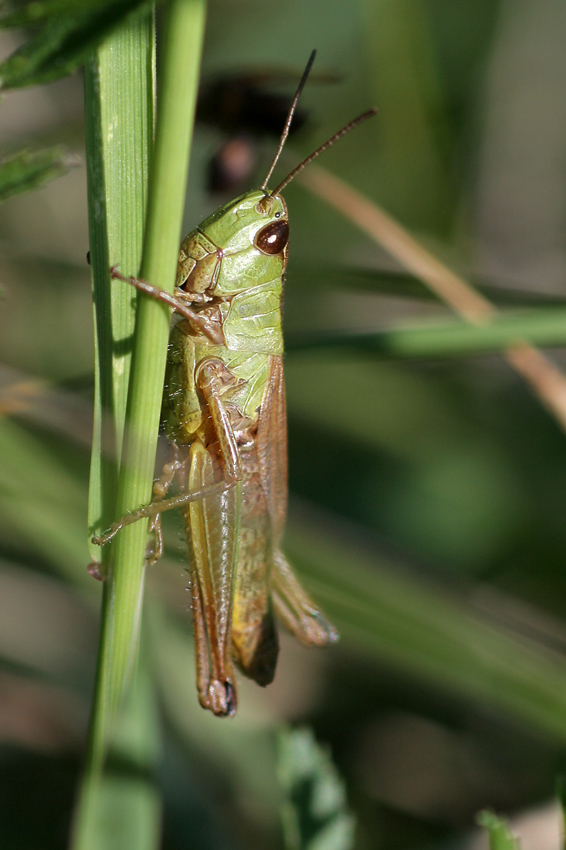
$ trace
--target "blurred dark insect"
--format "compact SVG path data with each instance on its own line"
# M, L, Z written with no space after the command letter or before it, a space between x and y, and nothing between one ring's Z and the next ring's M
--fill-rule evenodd
M241 133L232 137L220 147L216 153L211 157L207 166L206 177L207 190L212 193L235 193L249 185L251 175L255 167L257 159L257 145L254 136L249 133Z
M208 162L206 183L208 191L215 193L231 193L248 188L258 157L258 142L266 137L278 140L287 115L298 71L291 69L273 69L269 70L237 71L218 75L204 84L199 95L197 110L197 120L222 131L229 137ZM308 112L300 107L296 110L290 132L291 136L304 126L308 119ZM318 74L313 81L320 83L337 82L337 78L329 74ZM289 84L289 93L274 89Z

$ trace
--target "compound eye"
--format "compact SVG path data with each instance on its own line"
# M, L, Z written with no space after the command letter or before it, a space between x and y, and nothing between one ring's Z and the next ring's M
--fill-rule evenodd
M258 249L264 253L270 255L275 255L281 253L287 245L289 237L289 225L285 219L280 221L275 221L267 225L258 232L255 239L255 244Z

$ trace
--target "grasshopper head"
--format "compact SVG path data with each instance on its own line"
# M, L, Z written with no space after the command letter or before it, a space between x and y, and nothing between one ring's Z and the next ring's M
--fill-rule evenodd
M225 256L249 250L250 246L256 248L261 254L273 256L286 253L289 236L289 229L287 208L282 196L272 195L263 190L257 190L243 195L222 207L200 225L199 229L203 232L217 245L222 247L222 251Z
M209 292L220 297L245 290L275 280L284 274L288 255L289 229L287 207L280 193L300 171L343 136L375 113L375 109L370 110L347 124L294 168L271 193L267 190L267 185L284 146L299 97L315 57L313 50L287 117L278 148L265 179L259 189L245 194L220 208L201 223L197 232L189 235L182 246L177 285L196 292ZM201 245L196 254L191 253L193 240L198 241L198 231L216 247L215 253L206 246L204 259ZM191 266L187 271L187 262Z

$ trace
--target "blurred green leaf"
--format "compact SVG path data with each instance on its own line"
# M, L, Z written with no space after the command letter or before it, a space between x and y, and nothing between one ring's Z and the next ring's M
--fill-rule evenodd
M306 289L310 295L314 291L319 298L320 293L336 287L340 292L364 292L438 304L438 297L416 276L399 269L389 268L387 262L384 268L361 267L354 264L349 265L342 263L339 268L322 260L314 265L306 261L294 269L291 291L286 293L287 297L297 288ZM536 288L534 283L532 289L521 289L510 281L476 276L466 271L465 276L471 285L497 306L508 306L512 307L565 306L565 297L559 293L550 293ZM307 292L301 292L301 298L305 297Z
M113 282L109 279L111 223L105 213L118 201L121 213L114 236L119 247L128 241L130 221L139 228L148 196L140 275L164 287L173 288L200 67L206 8L206 0L173 0L168 6L164 24L158 94L159 118L152 147L154 87L147 84L152 77L154 50L152 15L147 15L142 29L131 18L128 27L120 28L89 63L86 89L89 106L89 186L94 270L98 266L94 289L100 288L97 299L98 365L103 383L114 393L127 391L126 419L130 427L121 456L117 492L102 485L98 473L94 476L96 491L94 505L104 496L103 512L116 510L118 518L150 500L169 330L169 314L152 299L139 299L137 306L130 377L110 359L115 345L108 301ZM73 848L90 848L104 799L106 751L122 701L128 693L137 658L144 579L147 522L127 527L106 551L106 559L112 558L105 585L97 673L89 735L88 754L78 807ZM126 158L130 156L131 180L119 179ZM148 158L144 145L152 152L148 195L145 187ZM120 283L116 289L131 304L131 293ZM142 128L134 120L140 105L144 107ZM126 139L116 132L120 114ZM118 416L117 408L103 404L103 410ZM138 135L144 143L137 147L128 143ZM120 811L121 827L128 829L129 821ZM106 170L109 152L114 158L114 168ZM100 446L95 443L94 460L97 465ZM152 834L151 841L155 847L158 835Z
M0 26L5 28L12 27L24 27L33 25L52 18L75 14L103 9L109 5L109 0L24 0L24 2L7 2L3 10L0 14Z
M286 797L281 809L286 850L350 850L353 846L355 821L348 808L344 784L340 778L328 752L317 743L311 730L307 728L283 730L279 735L278 776Z
M0 202L14 195L38 188L47 182L66 173L73 164L72 160L64 155L63 150L60 146L37 151L24 150L0 160Z
M86 573L87 551L81 527L86 511L85 475L81 478L80 464L74 462L72 471L63 463L55 448L45 438L32 432L7 418L0 418L0 526L37 553L61 573L67 576L76 584L91 585L92 581Z
M515 345L527 342L535 345L548 346L564 345L566 341L566 307L541 308L533 311L500 315L482 325L472 325L464 321L421 322L413 327L397 328L374 332L333 330L324 334L318 333L286 341L288 350L307 350L311 348L346 346L359 350L370 351L378 356L401 358L423 358L456 357L498 352Z
M286 536L285 549L309 588L339 629L342 646L358 650L439 688L496 709L562 741L566 740L566 664L563 657L552 652L540 641L534 640L519 628L508 628L439 587L422 581L415 575L407 575L394 564L386 564L364 554L338 536L339 527L336 521L316 527L316 513L308 514L304 505L301 523L293 519Z
M196 688L196 665L190 616L186 610L181 617L173 616L171 610L163 608L157 599L152 598L152 604L147 606L145 622L149 627L154 676L159 692L159 698L169 727L174 729L178 740L188 749L197 764L206 764L208 770L215 769L222 772L240 800L253 800L253 806L270 812L271 817L276 818L280 797L280 788L275 776L274 728L280 728L280 721L270 704L268 691L260 688L242 676L237 684L241 698L237 714L229 723L222 722L200 706ZM175 575L180 577L180 583L174 582L178 592L187 598L186 575L175 569ZM163 586L163 577L159 577L158 584ZM253 751L254 759L248 758Z
M507 821L498 817L493 813L489 811L483 811L478 817L478 823L488 831L490 842L490 850L520 850L520 842L512 835Z
M148 12L155 4L149 0L92 0L80 3L76 0L45 0L45 2L30 2L23 9L6 15L0 19L0 27L26 26L41 21L44 25L36 30L31 38L0 65L0 88L11 88L41 84L58 79L71 73L81 65L101 41L109 35L118 25Z

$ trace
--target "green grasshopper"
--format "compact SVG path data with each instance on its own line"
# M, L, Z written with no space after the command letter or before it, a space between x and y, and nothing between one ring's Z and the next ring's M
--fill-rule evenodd
M313 51L293 100L275 157L261 187L219 208L183 240L180 250L174 296L135 278L126 278L112 268L112 276L173 307L178 317L171 330L161 421L171 446L171 459L154 485L155 501L118 521L94 542L103 546L124 526L149 515L156 540L151 562L162 556L161 512L177 508L182 510L189 548L198 694L201 705L220 716L234 715L237 705L233 660L244 674L264 686L273 680L279 648L274 612L303 644L323 646L338 640L338 634L299 583L280 548L287 510L287 447L281 304L288 253L289 229L287 207L280 193L300 170L341 137L377 111L373 109L356 118L299 164L271 193L266 187L285 143L297 103L316 55ZM173 482L180 495L165 498Z

